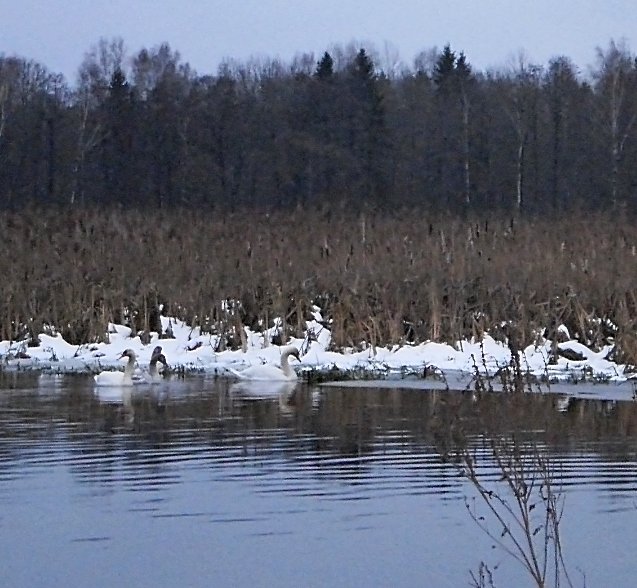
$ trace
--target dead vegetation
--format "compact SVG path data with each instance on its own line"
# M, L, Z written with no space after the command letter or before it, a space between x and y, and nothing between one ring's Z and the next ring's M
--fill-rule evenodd
M0 340L32 338L52 325L72 344L106 338L108 321L128 324L138 333L159 328L159 312L182 319L207 331L225 334L224 345L240 347L242 325L261 330L276 317L283 317L282 338L302 332L312 304L317 304L330 324L335 348L358 346L364 341L373 346L430 340L451 342L466 337L479 337L486 331L504 338L508 329L514 328L519 345L532 343L540 332L558 341L558 325L567 325L570 336L593 348L616 340L616 359L637 364L635 325L637 318L637 227L628 220L603 215L557 219L467 219L435 217L414 209L386 215L327 209L312 211L297 209L286 212L227 212L87 210L0 212L0 242L5 253L0 260Z

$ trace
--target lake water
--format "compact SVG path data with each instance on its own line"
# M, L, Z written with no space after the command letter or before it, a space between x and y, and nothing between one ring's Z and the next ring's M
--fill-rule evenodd
M637 402L571 399L554 394L535 394L517 398L496 393L476 398L468 393L379 387L310 387L300 384L293 390L236 388L225 381L196 377L136 389L130 398L117 389L97 394L89 377L0 373L0 552L2 556L2 587L128 586L147 587L340 587L469 586L471 572L484 560L495 572L496 586L531 586L524 569L490 541L469 517L465 504L476 496L476 491L441 454L453 449L459 433L477 448L482 430L495 436L514 430L540 443L556 466L565 497L562 531L565 558L574 586L634 586L637 560ZM499 479L488 451L478 449L481 475L486 481Z

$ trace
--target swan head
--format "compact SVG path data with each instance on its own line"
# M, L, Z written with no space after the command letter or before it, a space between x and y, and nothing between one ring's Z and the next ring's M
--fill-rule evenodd
M154 357L154 362L158 362L162 364L166 367L168 367L167 361L163 353L158 355Z
M167 366L167 362L165 357L162 351L162 346L156 346L153 351L150 361L151 364L154 364L158 362L162 363L165 366Z
M294 346L289 346L285 349L284 354L289 357L293 357L299 361L300 363L301 359L300 357L299 350Z
M136 354L131 348L124 350L120 356L119 355L118 359L121 359L125 357L129 358L129 360L133 360L133 362L136 358Z

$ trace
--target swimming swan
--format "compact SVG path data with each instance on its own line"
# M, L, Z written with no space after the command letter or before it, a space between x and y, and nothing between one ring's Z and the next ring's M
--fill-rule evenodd
M159 382L163 379L159 371L157 365L158 362L163 364L166 369L168 366L166 359L162 352L162 346L156 346L152 354L149 365L148 374L149 380L152 384L152 382Z
M229 371L241 380L264 381L295 381L297 376L294 370L289 364L288 358L292 356L300 362L299 350L294 346L287 346L282 349L281 357L279 366L268 364L252 366L242 371L236 371L228 368Z
M104 371L94 376L94 381L97 386L129 386L133 385L133 380L132 378L136 361L136 353L131 349L126 349L118 358L128 357L128 361L123 372L115 371Z

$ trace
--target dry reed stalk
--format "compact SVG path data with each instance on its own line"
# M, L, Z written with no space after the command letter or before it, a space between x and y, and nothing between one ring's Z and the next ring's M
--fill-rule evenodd
M27 324L37 331L37 324L63 325L72 342L105 330L106 319L127 322L137 331L157 329L159 304L170 314L219 333L229 328L228 318L217 306L220 300L236 300L242 304L242 324L254 329L264 317L283 317L283 335L301 334L311 306L319 297L325 317L331 318L334 346L351 346L373 335L375 344L401 343L407 331L414 342L426 340L449 341L483 334L502 322L515 321L524 343L534 342L539 329L564 322L574 336L598 346L609 340L609 332L598 319L610 319L622 333L629 333L637 316L635 300L637 229L627 220L619 225L606 217L539 220L475 219L428 218L411 210L385 217L368 212L363 216L297 210L260 215L257 226L249 215L226 213L205 218L189 211L148 213L73 209L62 215L49 211L0 212L0 245L13 254L0 261L2 306L0 310L0 333L5 340L19 338ZM586 228L594 225L599 239L592 241Z

